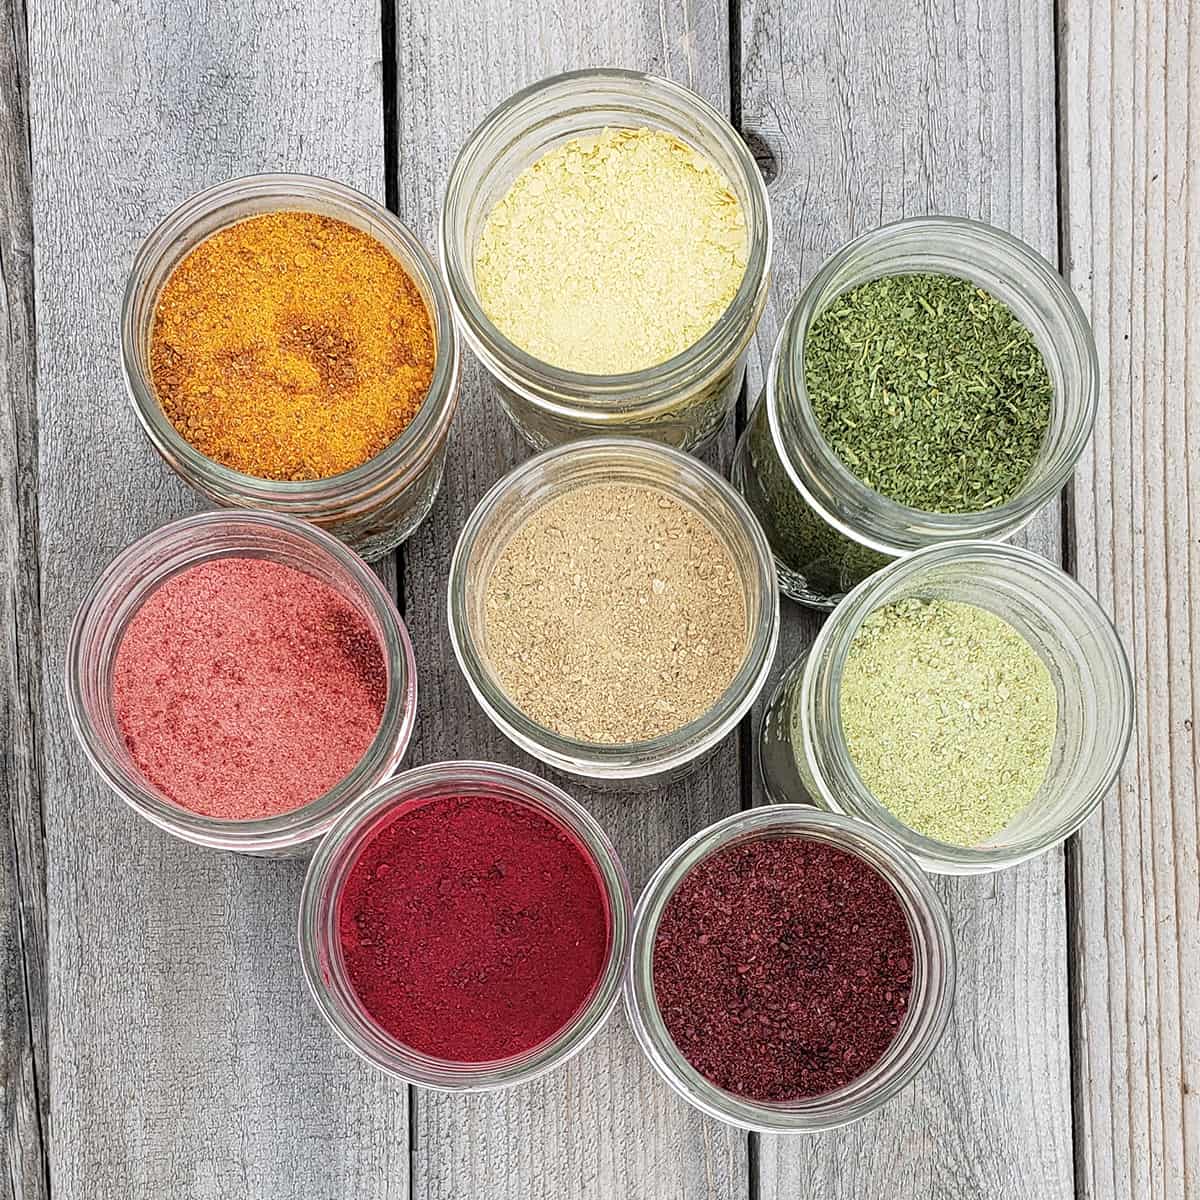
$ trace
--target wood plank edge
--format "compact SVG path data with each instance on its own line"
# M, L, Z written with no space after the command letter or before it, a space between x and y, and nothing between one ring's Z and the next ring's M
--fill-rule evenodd
M35 397L32 197L30 150L28 33L24 0L0 0L0 166L0 313L5 318L0 339L0 416L5 430L0 440L0 547L0 624L5 642L0 658L0 736L3 740L1 793L5 812L0 889L5 893L4 984L3 1076L4 1132L4 1194L14 1200L44 1200L49 1197L47 974L48 937L45 845L41 779L41 637L37 486L37 423Z
M1064 894L1067 941L1067 984L1068 1050L1074 1195L1080 1200L1088 1195L1086 1146L1091 1135L1085 1098L1086 1024L1084 1013L1084 995L1082 930L1078 915L1083 892L1081 850L1077 832L1064 845ZM1053 0L1053 39L1054 73L1057 254L1057 267L1070 286L1071 278L1071 256L1068 91L1065 63L1066 17L1061 0ZM1062 570L1077 579L1075 491L1073 482L1068 482L1060 496Z

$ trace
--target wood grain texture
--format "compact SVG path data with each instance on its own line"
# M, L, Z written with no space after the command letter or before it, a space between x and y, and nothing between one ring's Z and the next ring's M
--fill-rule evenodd
M380 25L375 3L324 5L217 0L202 7L119 0L86 7L39 0L30 11L40 422L39 468L44 636L45 800L49 853L52 1181L55 1198L398 1197L407 1195L407 1096L336 1045L307 998L293 943L302 865L219 855L183 845L150 828L99 787L69 730L60 681L69 620L85 588L105 562L132 538L198 504L149 450L124 395L115 340L120 299L132 253L153 224L190 192L236 174L281 169L320 172L382 196Z
M472 1099L417 1093L414 1126L413 1195L425 1198L654 1198L744 1197L748 1187L745 1137L705 1121L675 1098L651 1071L620 1015L567 1067L526 1088ZM551 73L587 66L618 65L669 75L729 110L727 8L716 0L695 4L550 3L535 5L495 0L487 4L451 3L401 13L397 31L398 196L400 213L432 245L445 182L452 158L468 133L491 108L519 88ZM464 519L482 493L528 451L513 432L469 351L464 358L463 398L443 491L431 520L405 548L405 610L417 649L423 704L414 741L414 762L457 757L494 758L537 769L491 726L469 694L447 642L444 593L450 556ZM614 838L637 890L664 855L687 835L739 806L739 766L735 740L685 783L656 793L587 796L571 783L564 785L587 803Z
M1136 685L1135 736L1118 789L1081 833L1071 860L1074 895L1072 938L1077 996L1078 1191L1082 1199L1172 1200L1200 1195L1200 887L1198 819L1200 632L1200 425L1196 407L1200 337L1200 9L1184 0L1101 5L1065 0L1061 12L1064 244L1068 277L1093 322L1104 380L1095 435L1077 473L1073 508L1075 573L1114 618L1131 660Z
M4 1117L2 1195L17 1200L48 1197L48 1090L46 1008L47 963L46 866L40 771L40 619L38 561L32 202L28 114L28 55L24 4L19 0L0 0L0 638L0 816L3 820L3 855L0 861L0 968L3 978L0 1000L0 1088Z
M742 81L743 130L769 163L777 248L774 286L752 360L752 394L756 394L780 323L824 258L853 235L903 216L941 212L976 217L1014 232L1054 261L1057 238L1052 4L1050 0L932 4L901 0L885 5L810 2L784 5L770 1L742 6ZM758 1139L759 1193L764 1198L912 1196L1049 1199L1073 1195L1063 856L1057 852L992 878L938 881L952 916L959 952L959 987L953 1024L928 1068L914 1085L871 1119L831 1135L801 1139ZM1052 504L1019 540L1054 560L1061 559L1060 512ZM778 672L810 641L818 622L788 604Z

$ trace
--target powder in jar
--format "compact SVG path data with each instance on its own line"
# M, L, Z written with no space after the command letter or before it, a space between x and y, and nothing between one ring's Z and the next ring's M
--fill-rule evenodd
M294 810L322 796L356 767L378 732L386 696L386 668L381 646L365 619L340 593L318 579L277 562L227 556L186 569L154 590L129 621L119 644L114 666L113 699L118 727L137 768L154 787L179 806L201 815L229 820L260 819Z
M481 307L500 332L533 357L557 367L590 374L627 373L660 364L697 342L717 322L737 293L746 269L747 233L739 200L724 177L702 154L667 133L648 129L613 129L558 145L521 173L487 218L475 254L475 281Z
M960 846L975 846L997 835L1033 800L1046 775L1056 734L1057 696L1049 671L1029 642L1000 616L970 604L941 600L903 599L870 613L854 637L841 680L841 722L850 756L864 784L902 823L931 838Z
M490 1062L529 1050L558 1034L591 999L605 967L610 940L608 907L595 865L568 831L531 807L502 797L474 795L433 799L411 805L371 835L348 874L337 909L340 939L350 984L371 1018L395 1039L422 1053L457 1062Z
M1032 334L1005 304L968 279L924 273L884 276L864 283L839 296L814 319L804 341L804 379L809 402L821 432L848 469L871 489L910 508L943 513L965 513L985 510L1010 500L1019 492L1040 452L1049 423L1054 387L1042 355Z
M904 909L890 884L862 858L824 843L796 835L755 839L718 850L691 869L668 901L656 931L652 966L655 997L666 1028L683 1057L699 1072L724 1090L755 1101L784 1101L819 1096L844 1086L869 1070L887 1051L905 1020L912 984L914 946Z
M321 480L361 465L393 442L413 420L429 389L435 356L432 324L419 290L396 258L376 238L342 221L307 211L277 211L243 220L215 232L193 249L171 272L157 301L150 344L150 366L155 395L167 418L196 450L228 468L266 480Z
M536 508L501 551L485 585L485 654L502 690L530 719L561 735L604 745L643 742L674 730L706 713L725 691L744 661L748 637L745 599L735 563L723 539L696 510L657 487L626 484L589 484L574 488Z

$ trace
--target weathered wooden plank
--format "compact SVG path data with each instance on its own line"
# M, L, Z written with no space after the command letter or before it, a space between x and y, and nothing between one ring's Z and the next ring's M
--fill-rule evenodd
M44 831L40 788L40 609L38 592L32 198L28 116L28 55L23 0L0 0L0 426L0 704L0 812L3 816L3 858L0 862L0 955L3 973L0 1031L0 1093L4 1110L3 1194L17 1200L48 1196L48 1088L46 1020L47 940Z
M45 795L49 855L52 1180L57 1197L395 1197L407 1194L407 1097L336 1046L307 1000L293 941L302 866L212 854L177 844L128 813L94 781L68 728L60 680L67 625L84 588L113 553L137 535L196 504L148 449L124 396L115 346L120 296L134 249L153 223L187 194L229 176L263 170L308 169L383 195L379 8L375 4L241 3L221 0L203 7L111 0L98 9L38 1L30 15L40 419Z
M619 1015L602 1035L565 1069L511 1093L471 1098L416 1094L413 1196L446 1198L609 1197L741 1197L747 1193L746 1143L740 1134L702 1121L657 1082ZM559 70L615 64L669 75L729 109L727 6L712 0L693 6L605 3L584 6L562 1L533 6L496 0L488 4L445 4L404 12L397 30L399 156L396 189L401 214L432 243L448 167L464 137L490 108L520 87ZM430 523L408 543L404 570L406 614L413 633L426 703L418 721L413 753L419 758L490 757L532 765L492 728L469 695L449 647L445 629L445 584L450 555L463 520L483 491L527 452L508 425L470 354L464 362L463 404L443 493ZM614 837L638 888L667 850L716 817L739 807L739 771L735 740L687 783L656 794L582 796Z
M767 2L742 5L742 127L769 163L777 245L775 285L759 335L750 388L756 395L779 324L809 278L837 245L876 225L908 215L944 212L981 218L1021 236L1053 260L1057 249L1052 4L974 0L943 6L903 0L884 5ZM924 1076L880 1113L852 1128L822 1137L757 1142L761 1197L926 1195L1048 1198L1072 1195L1072 1150L1068 1052L1063 857L1056 853L993 878L939 882L952 915L960 954L955 1020ZM788 604L779 670L812 638L817 621ZM1060 557L1060 515L1054 505L1020 539L1054 560Z
M1130 656L1137 687L1135 739L1116 794L1081 835L1070 859L1074 908L1071 934L1076 992L1077 1179L1079 1196L1178 1198L1200 1195L1200 1032L1194 1016L1200 1007L1200 888L1198 819L1200 634L1200 435L1195 403L1200 331L1200 122L1200 11L1185 0L1148 0L1104 6L1069 0L1060 6L1061 126L1064 139L1064 250L1069 278L1094 323L1105 382L1095 439L1077 475L1073 510L1075 571L1114 617Z

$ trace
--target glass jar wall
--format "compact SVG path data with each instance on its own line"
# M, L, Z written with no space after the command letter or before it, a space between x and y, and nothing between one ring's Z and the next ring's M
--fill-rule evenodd
M867 1116L901 1091L922 1069L943 1035L952 1010L956 976L955 948L948 915L925 872L891 838L861 821L792 803L737 813L705 828L673 852L653 875L636 906L625 990L625 1003L637 1041L657 1071L684 1100L708 1116L747 1129L773 1133L816 1132L842 1126ZM836 1091L797 1100L768 1102L735 1095L706 1078L680 1053L665 1023L653 983L656 936L668 904L691 870L713 856L754 839L795 838L818 842L864 861L888 882L904 912L913 943L912 990L906 1017L887 1050L869 1070Z
M869 821L900 841L929 870L951 874L981 873L1009 866L1057 846L1091 814L1114 784L1129 743L1133 719L1133 685L1127 659L1113 626L1092 597L1066 574L1035 554L1005 544L963 542L924 549L893 563L859 585L827 621L808 652L794 662L772 696L761 727L759 749L763 777L770 799L784 803L801 799ZM854 637L869 614L896 601L935 599L974 605L1002 618L1028 642L1048 669L1057 695L1056 729L1047 774L1032 801L997 834L978 846L956 846L932 839L900 822L868 789L856 769L847 746L840 713L841 679Z
M368 560L376 560L404 541L428 514L439 490L458 393L459 355L456 333L441 275L415 237L395 216L366 196L333 181L301 175L271 174L232 180L196 194L174 211L150 234L136 256L125 293L121 327L122 359L127 387L141 425L163 460L193 489L220 507L266 509L309 520L334 534ZM257 478L229 468L197 451L166 417L154 391L150 368L150 345L156 305L164 284L184 257L208 236L237 221L278 210L301 210L336 218L368 233L396 258L415 285L428 311L436 343L433 377L423 403L409 426L377 455L357 467L325 479L284 481Z
M784 593L803 603L828 610L857 583L899 555L927 546L964 538L1006 539L1028 522L1066 483L1093 428L1100 374L1092 334L1080 307L1060 275L1024 243L990 226L953 217L923 217L902 221L870 232L843 247L818 272L787 319L775 347L765 386L737 449L731 477L767 531ZM813 322L835 299L852 288L884 275L934 273L967 278L1003 302L1031 332L1045 361L1053 387L1049 424L1038 458L1015 496L994 508L968 513L936 513L907 508L865 486L841 461L822 435L805 388L805 341Z
M447 603L451 644L472 692L494 724L515 744L550 767L596 787L645 788L669 782L695 768L737 726L765 684L778 641L779 605L768 545L745 504L727 482L693 456L638 438L595 438L550 450L525 462L501 479L479 503L462 530L450 568ZM600 744L566 736L534 722L505 692L488 657L486 643L486 593L488 580L505 545L537 509L578 487L598 483L653 487L693 509L725 543L734 565L745 605L747 637L740 669L711 708L679 728L646 741L623 744Z
M736 402L744 375L746 352L765 304L771 256L771 224L766 192L759 170L741 138L724 117L694 93L671 81L636 72L609 69L573 72L544 80L518 93L490 114L466 141L451 170L442 213L441 251L450 293L465 338L495 383L501 402L524 439L539 450L584 436L624 434L644 437L689 450L712 440ZM650 128L667 132L702 153L730 183L742 206L748 238L746 269L740 288L723 316L698 342L660 365L624 374L592 375L560 369L534 359L502 334L483 311L475 287L474 256L487 217L520 172L566 140L612 128Z
M460 761L428 764L403 773L376 788L346 813L321 844L310 865L300 903L299 943L302 966L316 1005L336 1035L371 1066L405 1082L442 1091L487 1091L523 1084L563 1064L594 1038L611 1015L619 994L629 933L632 903L625 871L610 839L585 809L559 788L518 768L484 762ZM368 840L399 813L435 800L483 795L528 808L565 832L592 865L603 892L609 924L609 940L600 974L585 1005L547 1042L502 1060L484 1063L457 1062L423 1053L397 1040L367 1013L350 980L339 934L339 905L350 871Z
M124 549L99 576L78 609L66 651L66 694L72 726L92 766L111 791L152 824L185 841L209 847L264 856L306 856L352 800L393 773L406 752L415 721L417 692L415 659L406 628L392 600L374 573L338 540L305 522L268 512L205 512L163 525ZM113 688L117 656L125 632L139 609L162 585L190 568L224 558L258 558L308 574L338 592L361 616L381 646L387 682L386 700L378 731L359 765L329 791L295 810L259 819L233 820L201 815L174 802L142 774L133 759L118 720Z

